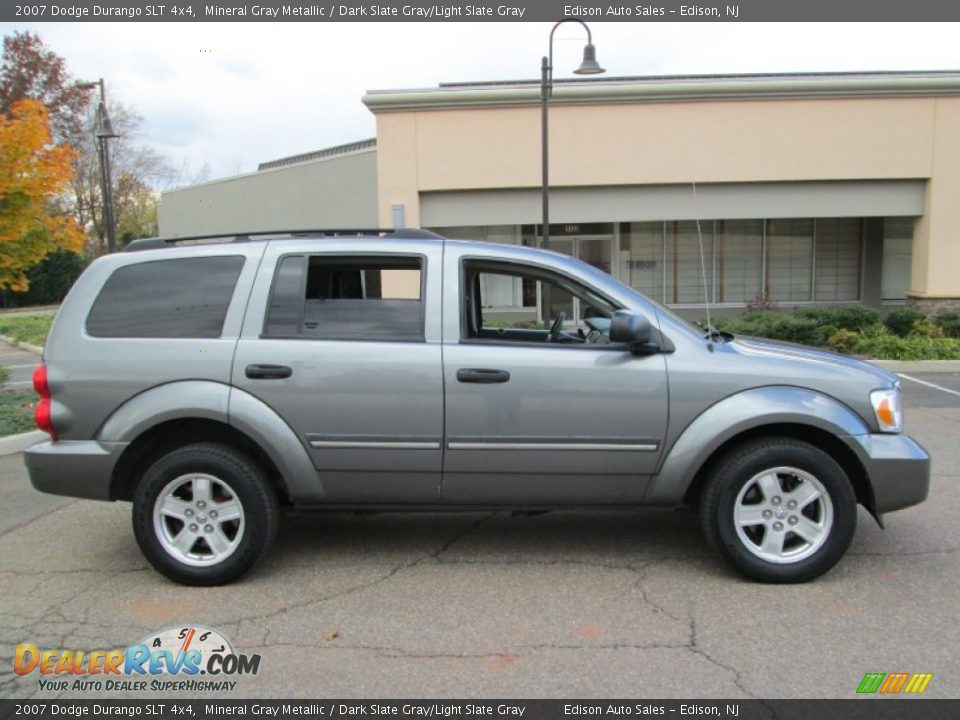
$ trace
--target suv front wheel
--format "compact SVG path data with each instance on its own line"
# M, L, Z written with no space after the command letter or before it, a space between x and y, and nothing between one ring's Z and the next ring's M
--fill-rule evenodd
M177 449L159 458L144 474L136 489L133 506L133 527L140 548L151 564L167 577L185 584L207 586L227 583L245 573L269 548L276 533L279 509L276 494L260 467L244 454L229 446L215 443L200 443Z
M804 582L823 574L835 565L847 550L855 532L857 517L856 498L849 478L832 457L811 444L789 438L771 437L754 441L739 447L720 460L701 497L701 520L707 540L743 574L760 581L781 583Z

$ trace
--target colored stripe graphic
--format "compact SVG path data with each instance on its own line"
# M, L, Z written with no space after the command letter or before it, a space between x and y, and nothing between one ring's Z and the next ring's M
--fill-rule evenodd
M880 693L889 694L895 694L900 692L909 677L909 673L901 672L897 673L890 673L882 685L879 691Z
M920 694L924 692L933 677L933 673L913 673L900 672L891 674L879 673L866 673L855 691L859 694L873 694L878 692L884 694L897 694L901 693Z
M905 693L919 694L924 692L932 677L932 673L914 673L911 677L904 690Z
M859 694L869 694L876 693L885 677L885 673L866 673L856 691Z

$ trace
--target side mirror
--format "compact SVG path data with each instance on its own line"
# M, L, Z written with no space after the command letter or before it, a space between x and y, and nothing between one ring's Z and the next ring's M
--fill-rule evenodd
M653 335L653 329L648 319L640 313L628 310L618 310L613 314L610 327L610 338L611 342L629 345L632 351L639 354L659 351L659 346L651 343Z

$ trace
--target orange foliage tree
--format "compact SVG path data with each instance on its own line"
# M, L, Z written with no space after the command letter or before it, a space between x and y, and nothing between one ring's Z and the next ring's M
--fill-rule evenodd
M60 247L78 252L84 244L84 234L74 219L56 212L51 201L66 191L73 176L72 161L77 154L69 145L53 145L48 112L43 104L34 100L22 100L12 105L9 116L0 116L0 286L16 291L27 290L26 270Z

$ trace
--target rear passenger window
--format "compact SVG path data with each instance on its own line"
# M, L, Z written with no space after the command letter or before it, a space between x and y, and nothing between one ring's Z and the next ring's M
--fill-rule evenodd
M186 258L145 262L118 268L108 279L94 303L86 322L87 333L95 337L158 338L215 338L221 335L224 321L244 260L243 256Z
M318 256L295 255L284 257L278 265L264 333L268 337L344 340L418 341L424 339L423 320L423 259L416 257L390 256Z

